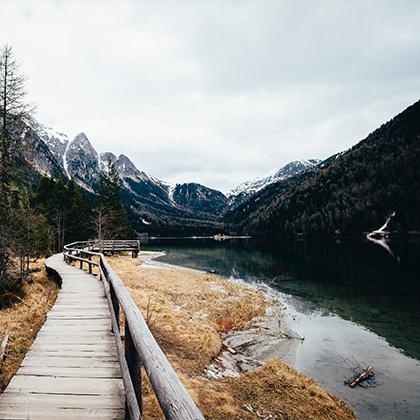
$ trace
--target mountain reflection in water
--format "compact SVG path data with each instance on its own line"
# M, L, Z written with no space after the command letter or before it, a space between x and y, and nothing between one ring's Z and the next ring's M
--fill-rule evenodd
M282 292L305 298L318 308L330 311L345 319L358 323L386 339L391 345L400 349L407 355L420 360L420 284L419 267L420 243L416 241L392 241L389 246L396 258L374 243L364 240L320 241L290 241L260 242L253 240L237 240L215 241L211 239L176 239L172 240L153 240L144 246L148 249L165 250L167 254L161 261L204 270L213 270L221 275L230 276L248 281L267 283Z

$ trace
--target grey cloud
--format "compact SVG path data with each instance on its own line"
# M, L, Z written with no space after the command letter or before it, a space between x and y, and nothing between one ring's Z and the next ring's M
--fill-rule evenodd
M349 147L418 98L420 79L420 4L415 1L309 1L108 2L0 2L0 39L13 45L27 75L30 98L38 103L38 117L44 124L51 124L71 135L85 131L98 151L111 151L128 155L139 168L157 177L174 182L193 181L226 190L245 180L270 173L289 161L301 158L323 158Z

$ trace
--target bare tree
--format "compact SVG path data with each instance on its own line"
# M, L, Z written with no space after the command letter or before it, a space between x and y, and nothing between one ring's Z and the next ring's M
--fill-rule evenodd
M11 202L11 195L9 189L9 185L13 175L12 160L13 154L19 143L20 136L19 131L23 123L29 118L30 114L33 109L25 102L25 78L19 71L19 65L13 55L11 47L7 45L0 50L0 290L6 288L6 283L11 281L10 273L13 263L12 255L14 234L12 226L15 214L13 206Z
M15 59L11 46L5 45L0 51L0 199L6 199L3 195L5 193L9 176L12 156L14 149L18 144L18 129L22 122L28 120L34 108L25 101L26 92L25 87L26 78L19 72L19 64Z
M92 219L95 229L96 237L98 241L106 240L108 239L112 239L114 233L112 227L112 219L113 219L110 215L108 211L100 207L96 210L94 215Z

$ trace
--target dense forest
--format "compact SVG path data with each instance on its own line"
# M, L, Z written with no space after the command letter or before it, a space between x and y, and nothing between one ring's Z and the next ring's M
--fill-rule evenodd
M393 231L399 232L420 231L420 100L373 132L365 139L346 152L333 156L322 163L316 171L307 172L285 181L270 185L233 211L226 213L226 220L234 231L255 234L272 234L276 235L301 233L328 234L340 233L349 234L373 230L382 225L387 217L395 211L396 215L392 220L390 227Z

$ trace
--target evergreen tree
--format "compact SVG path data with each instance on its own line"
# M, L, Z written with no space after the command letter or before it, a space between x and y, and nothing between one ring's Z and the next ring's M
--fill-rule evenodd
M13 286L13 250L17 244L13 242L15 238L13 227L13 223L16 218L16 213L11 200L20 193L16 186L12 186L12 182L17 183L12 174L17 173L13 167L13 156L20 144L18 129L29 116L31 109L25 101L24 78L19 72L19 66L13 55L11 47L6 45L0 52L0 290L5 290Z
M26 94L24 85L25 83L25 77L19 73L19 65L14 57L11 46L6 45L0 52L0 191L1 199L5 200L6 191L13 175L12 166L12 157L13 153L19 146L18 128L24 121L28 120L33 109L26 103L25 98Z
M93 232L89 223L92 215L91 206L92 200L86 192L73 181L62 178L55 180L46 177L41 179L39 186L35 195L35 204L39 211L46 219L51 228L53 234L50 248L54 251L61 251L65 244L78 240L85 240L89 238Z
M99 240L121 238L127 238L132 237L133 233L128 220L127 212L122 199L122 183L118 173L113 162L109 160L105 169L101 174L99 182L98 194L96 200L96 205L95 214L93 220L95 227L96 235Z

